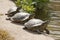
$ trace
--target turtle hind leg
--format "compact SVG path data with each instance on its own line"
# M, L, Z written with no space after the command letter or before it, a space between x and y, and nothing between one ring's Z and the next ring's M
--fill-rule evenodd
M38 34L42 34L43 32L44 31L36 30Z
M49 30L47 29L45 29L46 33L49 34L50 34Z

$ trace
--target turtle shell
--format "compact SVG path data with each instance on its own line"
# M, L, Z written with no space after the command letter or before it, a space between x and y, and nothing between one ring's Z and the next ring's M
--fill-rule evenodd
M19 12L21 13L16 13L12 18L11 17L12 21L23 21L29 18L30 14L25 12Z
M25 27L29 28L39 26L43 24L45 22L39 19L32 19L30 20L24 24L25 26Z
M16 11L17 9L16 5L15 7L10 8L7 13L9 14Z

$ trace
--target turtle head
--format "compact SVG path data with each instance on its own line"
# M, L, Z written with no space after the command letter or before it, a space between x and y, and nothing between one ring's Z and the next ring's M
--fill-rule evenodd
M16 11L19 12L19 10L23 7L18 7Z
M32 2L32 4L35 8L37 4L37 2Z
M49 20L45 20L47 21L44 21L43 25L44 25L49 23Z
M31 14L29 18L31 19L34 18L35 15L33 14Z

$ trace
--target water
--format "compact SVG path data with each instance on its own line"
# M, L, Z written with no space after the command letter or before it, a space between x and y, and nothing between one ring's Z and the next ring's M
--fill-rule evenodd
M52 14L50 23L49 24L48 28L50 31L50 36L51 36L57 40L60 40L60 11L56 12L58 11L54 11L54 12L50 14Z

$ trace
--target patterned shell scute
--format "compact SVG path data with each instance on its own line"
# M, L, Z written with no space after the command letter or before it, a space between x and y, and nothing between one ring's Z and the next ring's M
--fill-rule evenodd
M26 23L24 25L27 27L33 27L41 25L45 22L39 19L32 19L30 20Z

